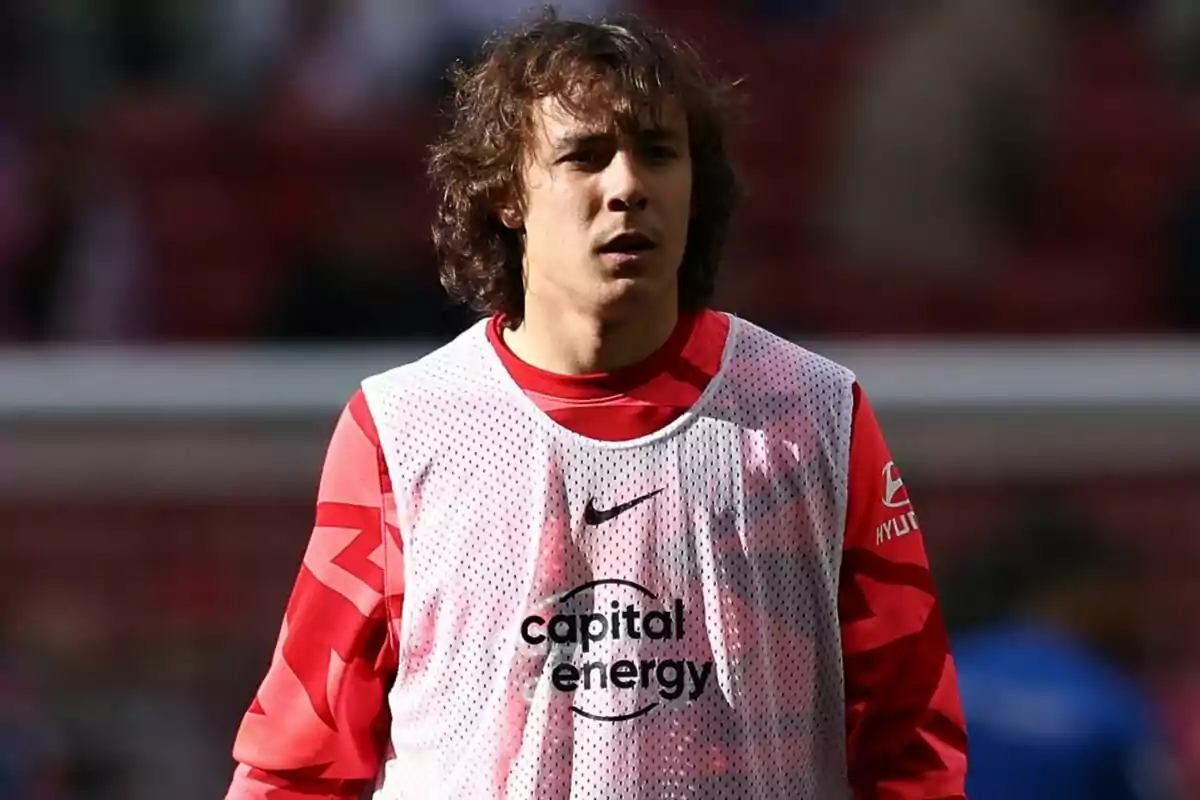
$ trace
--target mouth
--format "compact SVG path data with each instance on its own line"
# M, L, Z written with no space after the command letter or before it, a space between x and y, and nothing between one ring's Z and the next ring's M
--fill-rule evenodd
M654 240L640 231L629 231L617 235L597 249L599 253L606 254L613 254L631 256L637 255L654 249L656 245Z

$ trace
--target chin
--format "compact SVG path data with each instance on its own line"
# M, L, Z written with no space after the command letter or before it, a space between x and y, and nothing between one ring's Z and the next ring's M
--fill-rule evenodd
M647 277L617 277L607 280L601 290L599 306L603 309L603 316L610 319L623 318L649 313L657 313L663 308L677 302L677 295L672 284L660 279L654 279Z

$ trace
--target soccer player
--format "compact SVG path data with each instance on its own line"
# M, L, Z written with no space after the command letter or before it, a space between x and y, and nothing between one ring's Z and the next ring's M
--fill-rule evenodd
M633 20L596 24L546 18L497 40L479 64L458 74L452 127L434 149L430 170L440 198L434 233L447 289L486 315L452 342L415 362L367 378L349 401L334 431L320 484L315 524L269 670L237 736L230 800L357 797L511 799L963 798L966 738L952 662L916 516L865 393L849 370L709 305L737 185L726 154L724 89L689 48Z
M980 554L978 566L968 563L958 579L971 581L962 597L982 612L982 619L953 637L964 709L972 721L972 769L967 783L971 800L1167 800L1184 797L1164 726L1150 692L1134 678L1141 656L1139 614L1144 607L1137 555L1129 538L1112 539L1096 536L1052 506L1041 506L1036 497L1022 504L1035 513L1004 534L1002 546Z

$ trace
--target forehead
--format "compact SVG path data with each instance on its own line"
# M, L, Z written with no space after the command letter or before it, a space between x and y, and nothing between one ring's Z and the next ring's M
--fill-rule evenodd
M529 121L534 147L557 147L575 142L583 138L655 135L687 139L687 120L683 105L678 99L668 96L656 105L626 112L603 105L592 108L581 107L577 104L570 104L555 96L549 96L533 101Z

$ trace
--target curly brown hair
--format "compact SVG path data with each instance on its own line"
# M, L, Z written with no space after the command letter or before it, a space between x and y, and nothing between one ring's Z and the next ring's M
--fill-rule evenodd
M711 302L725 237L740 191L726 143L733 84L720 81L710 73L694 49L628 15L603 22L564 21L549 10L527 26L492 41L474 67L456 63L450 74L454 89L449 130L431 149L429 174L438 199L432 234L440 261L441 282L451 297L483 314L503 314L512 325L522 321L524 309L521 232L505 227L498 217L501 205L522 197L521 164L532 126L534 101L553 96L575 117L602 122L628 133L642 129L648 119L658 122L667 98L678 98L686 114L693 170L692 204L688 238L679 272L679 303L682 311L696 310Z

